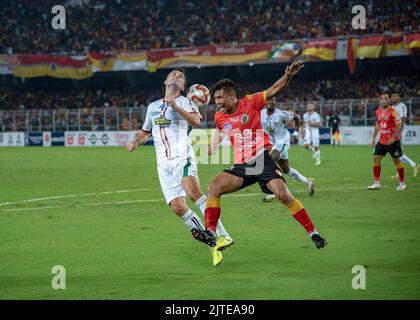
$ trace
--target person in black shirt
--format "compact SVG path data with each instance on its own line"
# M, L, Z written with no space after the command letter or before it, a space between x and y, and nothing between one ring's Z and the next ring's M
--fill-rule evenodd
M339 125L341 121L337 114L338 113L334 111L334 113L332 117L330 117L329 124L329 125L332 129L332 133L333 145L339 145L341 140L341 137L339 129Z

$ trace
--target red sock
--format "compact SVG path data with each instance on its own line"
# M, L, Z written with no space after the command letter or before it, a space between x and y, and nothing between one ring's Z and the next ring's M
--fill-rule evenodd
M374 179L375 181L379 181L380 179L381 170L381 166L378 164L374 164L373 171L374 175Z
M401 183L403 183L405 179L404 167L402 163L400 162L397 166L396 164L398 175L399 173L399 178Z
M295 198L292 202L292 203L288 205L288 209L292 214L295 219L303 226L308 234L309 234L315 231L315 228L306 210L298 199Z
M216 231L217 226L221 211L220 204L220 198L208 198L207 201L205 212L205 228L214 232Z

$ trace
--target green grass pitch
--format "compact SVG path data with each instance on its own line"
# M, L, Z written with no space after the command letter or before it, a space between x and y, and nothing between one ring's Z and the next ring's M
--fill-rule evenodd
M365 188L372 182L372 149L368 147L340 147L322 146L322 166L315 167L310 153L299 146L293 146L290 152L290 163L304 175L315 177L316 193L311 199L302 185L287 178L290 190L303 202L318 229L330 242L325 249L317 250L300 226L278 202L264 204L257 185L222 199L222 221L235 240L235 245L225 251L223 264L214 269L208 247L192 239L188 230L163 201L156 170L156 162L153 147L144 147L130 154L123 148L0 148L0 299L393 299L420 299L420 176L413 180L411 168L406 168L408 189L403 192L394 191L398 182L390 178L395 172L389 156L383 160L381 191L369 191ZM203 191L214 175L229 165L199 165L199 172ZM66 290L54 290L51 286L53 265L63 265L66 271ZM366 290L354 290L351 285L354 265L363 265L366 269ZM404 146L409 157L420 160L420 146Z

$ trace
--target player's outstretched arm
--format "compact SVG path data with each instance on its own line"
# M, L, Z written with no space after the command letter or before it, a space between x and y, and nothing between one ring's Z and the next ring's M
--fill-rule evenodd
M221 142L222 142L225 136L225 134L219 130L217 129L216 128L216 132L212 140L208 150L208 155L213 155Z
M136 138L128 143L127 145L127 149L130 153L131 152L137 148L138 146L143 145L148 141L150 135L151 134L142 130L141 130L136 134Z
M298 60L294 62L289 66L287 66L285 73L280 79L273 84L270 88L266 90L266 99L269 100L275 96L281 93L287 86L291 80L293 76L297 74L303 67L304 66L304 62L302 60Z

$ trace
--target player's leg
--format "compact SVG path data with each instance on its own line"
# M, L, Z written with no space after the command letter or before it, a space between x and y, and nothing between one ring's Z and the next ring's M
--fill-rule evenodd
M314 148L314 155L316 162L315 160L315 165L320 165L321 163L321 157L320 146L319 133L319 129L312 129L314 132L312 136L312 144Z
M403 156L401 158L402 162L412 167L413 168L415 168L417 164L413 161L405 154L403 154Z
M164 195L166 201L176 215L179 216L186 226L187 225L190 229L196 228L200 229L204 229L203 224L200 219L187 205L185 200L186 194L185 190L180 182L172 163L171 162L167 162L158 166L158 175L162 191Z
M308 129L306 130L305 131L304 140L304 144L303 144L305 149L312 151L312 155L314 151L311 140L311 136L310 131L312 129Z
M200 230L193 230L193 237L197 240L203 242L212 247L216 246L216 232L217 226L221 213L220 197L224 194L234 192L242 188L244 182L244 178L225 172L222 172L215 177L210 183L208 187L207 202L205 213L205 222L206 232L200 232ZM235 168L231 171L234 172Z
M270 153L270 154L275 162L276 160L277 164L280 160L280 153L283 148L284 148L284 144L275 144L272 149ZM276 198L274 194L266 194L264 198L262 199L264 203L265 202L270 202L274 200Z
M201 192L199 181L195 176L184 176L182 179L182 183L186 192L188 197L192 200L199 209L204 217L207 201L207 196ZM231 240L231 238L229 234L224 227L220 218L217 225L216 233L218 237L223 236Z
M288 157L288 151L290 147L289 145L285 145L280 153L279 160L277 162L282 170L282 172L286 174L296 180L304 184L308 187L308 190L311 197L314 193L314 179L312 178L307 178L301 174L295 169L289 166Z
M400 141L396 141L393 145L389 146L391 156L396 167L399 177L400 183L396 190L406 190L404 166L401 160L402 154L402 150Z
M378 142L375 147L374 155L373 160L373 169L374 183L370 186L367 188L370 190L376 190L381 189L380 179L381 169L381 162L382 158L386 155L387 151L387 146L382 145Z
M300 201L291 194L283 180L279 178L276 178L269 181L266 186L271 192L275 194L277 198L281 203L287 207L289 211L293 216L301 225L306 231L315 244L317 248L322 248L327 244L327 240L322 238L316 230L306 210Z
M178 197L174 199L169 203L169 204L172 210L175 214L179 216L184 223L191 230L195 228L202 230L204 230L204 226L202 222L198 216L189 208L188 207L186 201L184 197Z
M402 158L401 156L401 161L406 164L413 168L414 171L413 174L414 179L417 175L420 168L420 164L415 164L417 163L413 161L405 154L403 154Z

